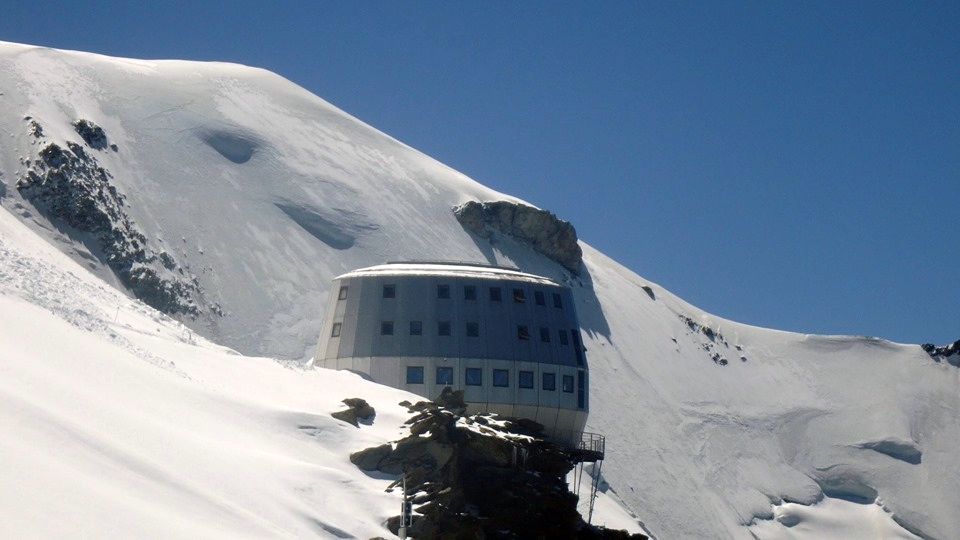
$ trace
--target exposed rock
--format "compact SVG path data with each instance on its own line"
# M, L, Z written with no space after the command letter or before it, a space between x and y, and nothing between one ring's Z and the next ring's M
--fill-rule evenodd
M344 410L334 412L330 415L335 418L349 423L359 428L359 421L368 424L372 423L376 414L375 409L364 400L360 398L348 398L341 401L349 407Z
M67 141L67 149L51 142L42 146L36 159L24 161L28 167L16 186L20 194L51 220L55 224L68 226L79 232L90 234L96 245L95 254L108 265L137 298L166 313L196 316L200 312L195 299L202 295L195 279L188 279L183 269L166 252L157 253L148 246L147 240L127 213L125 207L125 198L110 182L111 174L77 143ZM97 141L97 129L84 123L84 131L93 130L92 140ZM42 128L37 124L38 137L42 139Z
M571 223L560 219L551 212L516 203L505 201L480 202L470 201L453 209L458 220L464 228L484 238L490 238L496 233L508 235L530 245L537 251L557 262L575 274L579 273L582 263L582 251L578 243L575 229Z
M646 285L645 285L641 287L647 294L652 300L656 300L656 297L653 290L650 286Z
M365 470L377 470L391 474L406 473L407 488L417 506L409 533L412 538L643 538L646 537L587 525L576 510L577 497L566 488L566 475L576 463L569 450L541 438L542 426L530 421L521 421L483 414L466 416L462 391L454 392L447 388L436 402L419 402L407 407L416 414L408 421L411 434L396 443L395 447L384 445L354 453L350 460ZM400 516L388 519L388 528L397 533Z
M942 346L937 346L927 343L920 346L935 360L939 362L942 359L953 365L960 367L960 339L950 344Z
M106 148L108 144L107 136L102 128L91 121L83 119L80 119L73 123L73 127L85 142L92 148L99 150Z

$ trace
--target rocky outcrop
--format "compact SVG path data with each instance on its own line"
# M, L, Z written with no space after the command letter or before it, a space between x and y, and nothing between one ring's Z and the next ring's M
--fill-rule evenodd
M920 346L937 362L945 360L952 365L960 367L960 339L951 344L940 346L936 346L930 343L924 344Z
M530 245L537 251L560 264L575 274L579 274L582 263L582 251L578 243L576 231L572 224L560 219L551 212L520 204L507 201L480 202L470 201L453 209L455 215L464 228L484 238L490 238L497 234L507 235Z
M544 440L540 435L542 427L532 422L485 415L466 415L462 391L452 392L448 387L436 402L405 403L415 415L409 421L410 435L392 445L383 445L354 453L349 459L363 470L406 475L408 493L415 494L412 501L417 507L412 528L408 531L413 538L644 538L646 537L587 525L576 510L577 496L567 489L565 477L575 464L573 456L561 446ZM389 519L388 526L394 532L398 531L400 516Z
M332 417L346 422L358 427L360 422L367 424L371 424L375 417L376 413L375 409L364 400L360 398L347 398L342 401L347 407L347 409L331 413Z
M111 174L81 144L67 141L66 147L45 140L42 126L28 117L30 133L38 140L40 148L35 159L25 160L26 170L16 184L17 191L55 224L67 226L93 240L95 254L110 267L135 296L155 308L170 314L198 315L200 311L195 299L201 295L197 280L189 277L168 252L153 250L125 209L125 197L111 183ZM79 121L76 129L96 144L106 145L106 136L100 128L89 122ZM219 307L213 306L213 312L219 312Z
M106 149L108 142L105 132L102 128L91 121L83 119L80 119L73 123L73 127L90 148L99 150Z

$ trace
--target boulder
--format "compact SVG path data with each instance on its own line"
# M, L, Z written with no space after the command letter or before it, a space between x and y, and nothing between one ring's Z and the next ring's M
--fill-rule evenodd
M360 422L367 424L372 423L376 414L375 409L364 400L360 398L347 398L342 401L348 408L344 410L334 412L330 415L335 418L346 422L358 427Z

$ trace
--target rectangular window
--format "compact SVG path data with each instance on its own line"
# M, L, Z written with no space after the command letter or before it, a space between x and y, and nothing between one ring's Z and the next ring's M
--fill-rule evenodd
M545 304L545 299L543 291L535 291L535 301L536 305L540 306L544 306Z
M515 303L525 303L525 294L523 288L514 288L513 291L513 299Z
M383 286L382 294L382 298L387 299L392 299L396 297L396 289L395 285L389 284Z
M436 367L436 384L441 385L453 385L453 367Z
M518 382L519 388L530 389L534 388L534 373L531 371L518 371Z
M559 340L560 344L564 346L568 345L568 337L566 331L560 328L559 333Z
M464 287L464 300L469 301L476 301L476 286L468 285Z
M409 334L413 336L418 336L422 335L422 321L410 321L409 326Z
M493 369L493 387L509 387L509 371L505 369Z
M554 307L557 308L562 309L562 301L561 297L559 293L552 293L553 303Z
M441 284L437 286L437 298L442 299L450 299L450 289L449 285L445 284Z
M339 300L343 300L347 298L348 288L347 286L341 286L339 290L338 299Z
M563 392L568 393L573 393L574 389L574 377L571 375L563 375L562 380L562 388Z
M406 369L406 384L424 384L424 368L421 366L408 366Z
M466 322L466 337L479 337L479 322Z
M583 370L579 370L577 374L577 391L578 409L585 409L585 400L586 382L585 373Z
M465 385L470 386L482 386L482 368L465 368Z
M543 342L550 342L550 333L548 328L542 327L540 329L540 340Z
M498 287L491 287L489 291L490 301L495 302L501 302L501 289Z
M555 373L551 372L542 372L542 389L546 391L556 391L556 377Z
M393 335L394 331L394 323L391 321L381 321L381 335Z
M331 337L338 337L340 336L342 327L342 323L337 322L333 324L332 329Z
M528 327L524 325L517 325L517 335L519 340L529 340L530 338Z
M438 336L451 336L451 323L448 321L439 321L438 324Z

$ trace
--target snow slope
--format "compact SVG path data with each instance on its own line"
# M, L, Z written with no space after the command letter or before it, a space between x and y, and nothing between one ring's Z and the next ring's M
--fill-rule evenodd
M752 327L713 317L640 277L583 243L585 270L578 278L525 246L502 237L494 244L465 233L449 209L468 200L516 200L491 190L362 123L275 74L232 64L130 60L2 43L0 50L0 166L0 204L90 271L116 284L110 273L71 231L57 230L19 195L15 186L43 142L81 141L70 124L83 117L102 126L118 151L92 151L126 199L128 213L153 246L168 250L197 280L208 304L220 304L223 317L208 309L196 320L183 321L203 336L246 354L304 359L314 345L330 278L353 268L404 258L511 262L524 270L567 282L573 286L591 366L592 401L589 429L607 434L608 459L603 474L618 497L660 538L746 538L782 534L811 537L837 531L835 515L848 524L878 497L883 504L875 518L897 534L950 539L960 530L960 514L953 498L960 490L960 370L933 360L918 347L862 337L800 335ZM277 408L295 401L301 411L331 406L344 396L302 398L335 375L270 366L277 377L227 367L256 361L202 347L218 377L235 371L232 382L251 391L259 408ZM176 410L182 415L245 415L224 404ZM117 335L165 362L182 353L157 354L143 336ZM185 354L175 365L189 377L204 364ZM784 514L782 502L808 505L776 523L763 521ZM30 134L27 115L45 128L42 142ZM109 418L111 407L103 404L96 412ZM225 461L243 460L225 448ZM95 377L93 367L75 377ZM73 387L96 382L78 378Z

